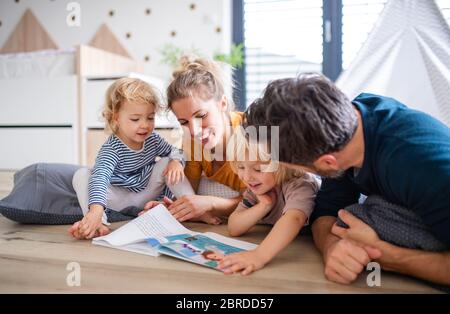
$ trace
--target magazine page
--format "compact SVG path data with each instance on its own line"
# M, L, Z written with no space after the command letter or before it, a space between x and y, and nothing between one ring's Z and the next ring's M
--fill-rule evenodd
M205 266L217 269L218 263L225 255L242 251L248 249L256 248L256 245L243 241L235 240L242 247L239 247L224 243L224 240L234 240L220 235L215 239L205 234L198 234L188 233L186 234L173 235L165 237L165 241L161 241L154 239L149 239L148 243L154 247L157 248L160 253L168 255Z
M219 242L221 242L228 245L233 246L240 248L244 250L251 250L255 249L259 245L257 244L256 244L237 239L224 236L216 233L210 232L206 232L202 234L204 235Z
M106 243L110 246L119 247L133 243L144 242L149 238L154 238L163 241L165 236L176 234L192 232L178 222L170 213L164 205L159 205L144 214L134 219L116 230L105 236L94 238L92 243L101 245ZM146 242L145 245L149 245Z

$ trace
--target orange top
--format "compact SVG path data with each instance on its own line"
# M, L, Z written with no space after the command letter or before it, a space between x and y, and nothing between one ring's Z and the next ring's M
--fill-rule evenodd
M245 187L244 183L240 180L238 176L232 169L229 162L227 161L213 174L213 165L212 161L206 160L203 153L203 149L202 152L201 161L187 161L186 166L184 171L187 178L195 180L199 180L201 177L203 172L206 177L211 180L218 182L227 186L231 188L236 191L240 191ZM242 112L230 112L231 127L237 127L241 124L242 120L243 114ZM194 146L192 142L192 147Z

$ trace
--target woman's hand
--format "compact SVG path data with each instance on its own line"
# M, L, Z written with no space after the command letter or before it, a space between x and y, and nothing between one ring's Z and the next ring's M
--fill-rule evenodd
M168 184L173 185L177 184L183 180L184 178L184 170L182 164L177 160L171 160L168 164L166 168L163 172L162 175L166 177L167 183Z
M143 214L149 210L161 204L167 206L165 207L169 207L173 202L171 199L165 196L162 202L160 201L150 201L145 204L143 210L137 214L139 216Z
M262 269L269 260L269 259L257 249L248 251L230 254L225 256L220 262L218 266L219 269L223 270L225 274L232 274L241 271L241 275L248 275L257 270Z
M189 196L184 196L177 200L172 203L168 208L170 212L177 220L181 222L202 216L204 214L209 211L213 210L213 204L211 196L195 195L187 195Z

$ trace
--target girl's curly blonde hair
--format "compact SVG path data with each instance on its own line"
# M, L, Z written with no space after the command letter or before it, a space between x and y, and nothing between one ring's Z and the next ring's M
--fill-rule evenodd
M153 87L149 84L140 79L127 77L116 80L109 88L106 93L106 97L102 115L105 120L106 128L115 133L117 132L117 126L114 120L122 105L125 101L134 102L136 101L145 104L154 106L156 112L161 110L162 104L156 88Z

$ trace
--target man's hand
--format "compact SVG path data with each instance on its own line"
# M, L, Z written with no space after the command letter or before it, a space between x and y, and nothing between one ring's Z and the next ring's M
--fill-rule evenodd
M325 276L329 280L344 284L348 284L354 281L364 268L370 261L381 257L381 251L373 246L379 239L375 231L366 224L349 213L345 209L338 212L340 219L350 227L348 229L339 227L336 223L332 227L331 232L340 239L331 243L329 246L324 249Z
M349 239L339 239L324 249L324 259L325 267L324 272L325 276L328 280L343 284L349 284L357 279L358 275L363 271L365 266L373 259L379 258L381 254L378 250L367 250L356 242Z
M370 226L366 224L362 221L354 216L349 212L345 210L341 210L338 212L339 218L350 228L345 228L339 227L336 223L332 228L331 232L337 236L344 239L350 239L365 245L371 246L375 246L380 240L377 234Z

